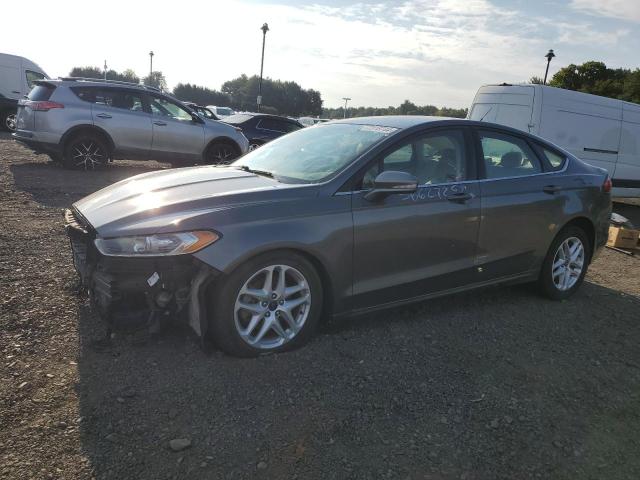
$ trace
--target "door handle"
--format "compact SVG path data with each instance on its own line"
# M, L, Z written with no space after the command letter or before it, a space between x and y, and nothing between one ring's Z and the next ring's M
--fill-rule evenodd
M154 125L161 126L166 126L167 124L167 123L160 121L153 121Z
M96 115L97 117L105 119L112 118L112 116L108 114L104 113L100 113Z
M473 194L465 192L466 193L460 193L448 195L446 198L448 201L456 203L465 203L473 198L474 198Z
M543 191L548 194L555 194L561 191L561 187L556 185L550 185L543 187Z
M16 90L12 91L12 93L16 94L20 94L22 92L18 91L14 91Z

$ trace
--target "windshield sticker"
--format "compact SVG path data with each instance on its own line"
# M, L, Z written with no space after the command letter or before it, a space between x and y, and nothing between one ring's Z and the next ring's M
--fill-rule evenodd
M384 134L386 135L391 133L397 130L396 128L373 125L364 125L359 128L359 131L372 132Z

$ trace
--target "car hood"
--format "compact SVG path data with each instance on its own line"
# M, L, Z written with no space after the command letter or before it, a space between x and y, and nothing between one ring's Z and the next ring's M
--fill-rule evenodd
M73 208L102 236L131 235L175 230L182 221L218 210L232 208L248 204L279 201L287 191L300 186L280 183L270 178L243 171L233 167L205 166L158 171L131 177L100 190L74 203Z

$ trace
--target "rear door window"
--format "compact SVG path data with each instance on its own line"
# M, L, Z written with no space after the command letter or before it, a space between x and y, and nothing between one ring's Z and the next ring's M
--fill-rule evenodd
M524 139L514 136L496 132L480 131L480 138L484 163L486 178L491 179L525 176L543 172L540 161Z
M267 130L279 132L284 133L288 132L285 122L279 120L267 118L262 118L264 119L260 119L257 125L257 128Z
M81 100L100 105L135 112L143 112L144 110L142 95L137 92L127 90L98 88L94 87L73 87L72 90Z

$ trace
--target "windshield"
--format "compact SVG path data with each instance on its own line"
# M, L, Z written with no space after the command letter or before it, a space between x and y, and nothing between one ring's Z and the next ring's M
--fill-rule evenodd
M228 116L233 114L233 112L230 108L222 107L217 107L216 110L217 114L220 115L224 116Z
M370 125L343 124L327 124L303 129L283 136L249 153L232 165L270 173L278 180L287 183L318 183L329 179L372 146L397 130L393 128Z

